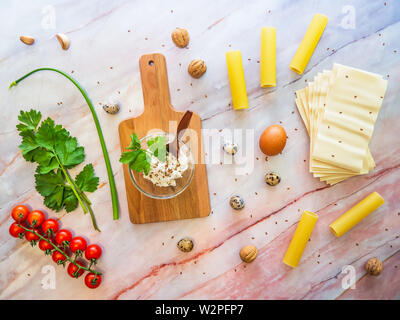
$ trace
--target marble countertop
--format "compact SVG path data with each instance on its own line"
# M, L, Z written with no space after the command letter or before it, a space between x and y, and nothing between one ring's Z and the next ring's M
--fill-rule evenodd
M395 0L377 1L239 1L233 0L175 1L55 1L52 6L43 0L33 1L9 1L0 3L1 37L3 43L0 47L0 97L2 113L0 122L0 299L356 299L400 299L400 141L398 137L400 118L399 95L400 71L400 2ZM207 218L138 225L130 224L120 154L118 124L124 119L138 115L144 110L138 60L142 54L160 52L166 56L172 105L179 110L192 110L200 113L204 129L227 129L249 129L254 135L254 168L239 176L235 170L237 164L207 164L212 213ZM378 73L389 80L388 88L370 145L377 166L370 174L353 178L329 188L308 172L309 140L294 103L294 91L303 87L320 71L331 68L335 62ZM80 208L71 213L48 211L34 186L34 165L25 161L18 149L20 139L15 128L19 109L36 108L67 128L86 149L86 163L93 162L102 187L89 195L102 233L94 231L88 216L84 216ZM9 236L10 210L16 203L26 203L60 219L63 226L103 246L104 254L97 266L105 275L102 284L96 291L86 288L82 279L73 280L38 249ZM8 84L36 67L56 67L70 73L84 86L96 107L110 155L119 197L120 219L113 222L107 174L99 142L89 109L79 92L64 77L48 72L37 73L9 91ZM345 211L374 190L384 196L385 204L344 236L336 239L327 226ZM328 15L329 23L303 75L299 76L289 69L289 64L315 12ZM320 216L299 266L293 270L281 262L303 209L315 212ZM277 87L269 89L260 89L260 28L267 25L277 26ZM240 112L232 110L225 56L225 51L241 49L250 108ZM257 146L258 136L266 126L280 122L288 134L288 142L283 154L266 160ZM170 35L176 26L187 28L191 38L188 49L179 49L172 43ZM192 79L187 72L187 64L194 58L204 59L209 67L202 79ZM385 265L380 277L366 276L364 263L371 257L378 257ZM257 259L251 264L242 263L238 254L241 246L254 244L259 250ZM271 170L280 174L282 181L276 188L268 188L263 181L264 174ZM175 245L185 235L194 238L195 248L189 253L180 252ZM47 265L55 268L56 289L42 287ZM245 199L246 207L238 213L229 207L229 197L238 193ZM348 273L342 272L349 265L354 267L356 282L354 290L342 285ZM122 110L115 116L103 112L102 104L117 100ZM59 32L66 33L71 40L70 50L63 51L54 35ZM19 35L34 35L36 42L32 47L19 42Z

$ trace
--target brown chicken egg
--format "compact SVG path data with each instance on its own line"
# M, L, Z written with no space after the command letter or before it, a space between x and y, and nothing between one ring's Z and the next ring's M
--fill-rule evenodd
M286 132L282 126L278 125L271 125L263 131L260 137L259 141L259 145L262 152L267 155L271 156L279 154L284 148L286 144L287 137Z

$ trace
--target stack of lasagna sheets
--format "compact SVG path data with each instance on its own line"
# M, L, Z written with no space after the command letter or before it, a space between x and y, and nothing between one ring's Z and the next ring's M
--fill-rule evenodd
M376 166L368 146L387 86L387 82L380 75L338 64L334 64L333 69L328 71L326 70L314 77L314 81L309 83L306 88L296 91L296 105L310 137L310 172L321 180L331 185L335 184L353 176L369 173Z

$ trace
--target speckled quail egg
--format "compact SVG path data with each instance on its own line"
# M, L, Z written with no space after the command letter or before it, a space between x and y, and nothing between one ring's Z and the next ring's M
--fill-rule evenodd
M105 104L103 107L103 108L107 113L111 114L115 114L120 110L120 106L117 104L112 103L108 104Z
M280 183L281 179L278 175L272 172L265 174L265 181L268 185L273 186L275 186Z
M243 208L245 204L243 198L241 196L237 195L230 197L230 205L233 209L238 210L242 209Z
M191 239L186 237L178 241L177 246L182 252L190 252L193 248L194 245L192 240Z
M223 148L224 151L229 154L234 155L237 153L238 149L238 148L237 144L229 142L225 142L227 143L224 143Z

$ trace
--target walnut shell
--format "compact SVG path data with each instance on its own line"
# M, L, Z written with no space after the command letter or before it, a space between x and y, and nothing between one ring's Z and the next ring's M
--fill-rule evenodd
M203 60L199 59L196 59L191 61L188 67L188 73L194 78L199 78L206 72L207 68L206 64Z
M192 240L189 238L184 238L180 240L179 240L177 244L178 247L181 251L186 252L190 252L193 248L194 245Z
M247 245L240 250L240 256L243 262L250 263L255 260L256 257L258 252L256 247L253 245Z
M368 260L365 266L367 273L371 275L376 276L380 275L383 269L383 265L381 261L380 261L376 258L372 258Z
M280 183L281 179L278 175L272 172L265 174L265 181L268 185L273 186L275 186Z
M177 28L172 32L171 37L176 46L183 48L187 46L189 42L190 38L187 30L183 28Z

